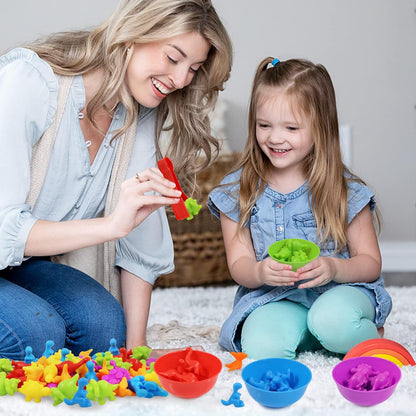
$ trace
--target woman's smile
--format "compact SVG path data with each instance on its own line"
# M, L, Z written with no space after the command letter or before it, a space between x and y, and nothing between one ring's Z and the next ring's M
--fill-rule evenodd
M206 61L210 48L208 41L197 32L189 32L161 41L142 44L136 43L132 44L132 51L126 74L126 85L130 93L138 103L149 108L157 107L167 95L190 84L201 65Z
M161 98L164 98L171 90L163 84L163 83L152 77L151 80L153 87L155 91L155 94Z

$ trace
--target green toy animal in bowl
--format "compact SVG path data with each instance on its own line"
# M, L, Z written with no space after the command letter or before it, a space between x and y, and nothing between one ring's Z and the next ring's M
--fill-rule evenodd
M280 263L292 265L292 270L295 271L318 257L320 253L320 249L317 245L310 241L302 239L296 239L286 239L278 241L270 245L268 249L269 256Z

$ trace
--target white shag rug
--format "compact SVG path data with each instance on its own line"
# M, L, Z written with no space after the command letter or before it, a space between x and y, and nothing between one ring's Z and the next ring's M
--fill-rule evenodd
M224 366L213 389L205 395L195 399L181 399L171 395L149 399L134 397L117 397L115 401L100 405L95 401L90 408L81 408L77 405L69 406L63 403L55 407L50 397L42 398L41 403L27 402L22 394L0 397L0 415L17 416L66 416L70 415L127 416L150 416L251 415L255 416L277 414L281 416L349 416L353 414L366 416L401 415L416 415L416 366L401 367L402 377L394 393L387 401L373 407L359 407L345 400L338 391L331 374L333 368L340 360L320 352L300 354L297 359L308 366L312 372L312 380L308 387L304 396L296 403L283 409L270 409L261 406L250 397L244 385L240 391L245 407L223 406L221 399L228 400L235 382L242 382L240 370L230 371ZM206 351L214 354L225 364L235 360L230 353L221 349L217 342L219 329L223 321L231 311L235 287L236 286L216 288L182 288L154 289L149 321L149 341L153 347L182 348L192 345L202 345ZM393 310L387 321L385 328L385 337L401 343L416 359L416 287L388 287L393 300ZM246 365L251 360L245 359L242 365ZM173 329L169 330L170 322Z

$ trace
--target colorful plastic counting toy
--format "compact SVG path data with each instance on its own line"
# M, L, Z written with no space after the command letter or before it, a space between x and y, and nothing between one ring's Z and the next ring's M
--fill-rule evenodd
M163 388L173 395L183 398L195 398L201 396L209 391L213 388L222 369L222 362L214 355L204 351L194 350L190 347L183 350L174 351L161 356L155 363L154 369L158 376Z
M5 359L0 359L0 395L13 395L17 391L25 396L25 400L39 403L44 396L51 396L54 407L64 402L68 405L77 405L81 407L91 407L94 401L101 405L105 404L106 400L113 401L117 397L134 396L150 398L156 396L167 396L168 392L162 389L157 374L153 371L154 362L147 364L147 359L152 349L145 347L137 347L133 351L122 348L118 349L116 345L116 340L112 339L108 351L90 356L91 350L83 352L77 357L65 348L54 353L52 340L47 342L44 355L38 359L34 358L31 347L27 347L25 361L17 361Z
M350 369L351 376L345 381L347 387L356 390L377 390L386 388L390 386L391 384L389 380L389 371L377 372L373 367L365 363L356 365L358 366Z
M176 176L172 162L169 158L166 157L158 161L158 166L164 177L169 180L176 184L176 189L182 192L180 201L176 204L172 205L173 211L177 220L187 219L190 220L196 215L197 215L201 207L194 199L188 197L183 191Z
M167 396L168 392L162 389L156 382L150 381L146 381L145 376L136 376L129 381L129 384L132 388L138 397L151 398L155 396Z
M51 395L54 401L54 406L58 405L64 401L65 398L69 400L73 398L78 389L77 384L79 378L78 374L62 381L56 387L51 389Z
M246 357L247 359L247 354L242 352L230 352L230 353L235 359L236 360L228 364L225 364L226 367L228 367L229 371L237 370L242 368L242 362Z
M205 378L204 372L205 372L200 363L196 360L191 359L192 349L188 348L184 359L180 359L178 364L176 368L172 368L160 374L171 380L185 382L196 382L201 380Z
M242 383L234 383L233 388L233 392L230 397L227 401L221 399L221 403L226 406L233 405L235 406L233 407L244 407L244 402L240 399L241 395L242 394L238 392L242 387Z
M287 391L292 390L297 387L298 380L289 368L286 373L267 371L265 375L261 379L257 380L251 377L247 380L253 386L264 390L271 391Z
M366 356L373 356L386 359L394 363L400 367L409 365L413 366L416 364L413 358L407 349L397 342L388 339L376 338L362 342L354 347L345 355L344 360L355 357Z
M21 380L15 379L7 379L6 377L6 373L4 372L0 372L0 396L9 395L14 395L14 394L18 389L18 385L20 381Z

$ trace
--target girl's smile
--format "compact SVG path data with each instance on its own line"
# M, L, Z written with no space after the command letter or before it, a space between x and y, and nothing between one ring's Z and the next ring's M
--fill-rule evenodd
M288 154L291 150L292 149L279 149L271 148L270 151L278 157L284 156Z
M259 103L256 114L256 136L258 144L263 152L271 162L272 167L270 172L272 176L287 174L291 179L294 184L302 183L306 180L303 170L303 164L304 160L310 153L313 147L313 142L310 123L309 119L301 113L296 111L293 99L282 90L278 88L259 87Z

